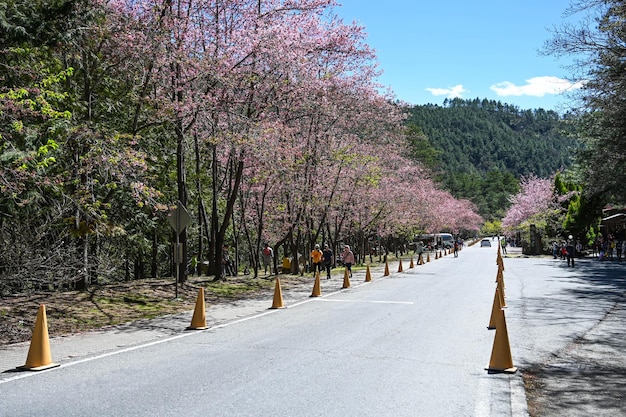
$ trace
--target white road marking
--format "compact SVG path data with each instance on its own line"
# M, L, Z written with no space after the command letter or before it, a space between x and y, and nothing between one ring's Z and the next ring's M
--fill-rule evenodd
M477 389L476 398L474 406L474 417L490 417L491 415L490 408L491 410L490 403L491 397L490 390L485 377L481 377L478 381L478 385Z
M396 304L413 305L414 303L415 302L401 301L394 301L372 300L356 300L338 299L322 298L324 299L319 299L319 301L342 302L366 303L383 304Z
M74 361L62 363L60 367L52 368L36 372L30 372L26 371L15 376L0 380L0 385L14 381L34 376L88 362L140 349L169 342L175 340L184 338L207 331L214 330L234 325L268 315L276 313L283 309L272 309L254 315L212 326L204 330L185 331L185 332L174 336L121 349L94 356L81 359ZM286 306L287 309L319 300L344 302L348 302L351 300L330 300L326 297L341 293L347 289L342 289L337 291L329 293L324 296L317 298L311 298L295 303L290 306ZM385 303L408 304L414 304L410 302L375 301L368 301L372 303ZM362 286L371 284L373 282L364 282L351 288L358 288Z

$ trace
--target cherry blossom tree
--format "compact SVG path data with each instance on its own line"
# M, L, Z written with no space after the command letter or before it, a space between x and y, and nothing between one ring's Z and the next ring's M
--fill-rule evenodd
M562 210L561 205L556 197L553 179L549 179L539 178L535 176L521 178L520 185L520 192L510 198L511 206L502 221L502 225L505 229L512 230L520 230L534 222L537 226L546 226L552 218Z
M152 275L158 275L158 264L168 264L166 244L172 235L165 221L165 210L179 200L190 210L195 221L181 235L186 259L192 253L209 260L209 273L219 275L223 242L234 242L256 272L259 251L265 241L293 256L307 253L313 243L329 242L337 249L340 242L352 244L365 255L369 238L410 236L417 231L461 230L480 222L471 204L440 190L424 168L408 159L403 107L375 81L379 74L374 51L367 45L364 27L345 23L333 13L337 3L325 0L97 0L86 5L85 16L97 17L60 50L62 80L72 104L71 125L60 116L53 125L70 128L47 131L63 134L63 141L43 142L29 150L32 171L3 170L4 187L17 195L29 187L31 179L14 176L42 172L52 156L60 159L58 180L59 192L73 208L67 216L84 236L76 238L85 260L115 258L108 269L115 270L121 259L134 258L135 270L140 270L151 245ZM18 137L19 123L4 129L2 135ZM182 280L187 264L180 264Z

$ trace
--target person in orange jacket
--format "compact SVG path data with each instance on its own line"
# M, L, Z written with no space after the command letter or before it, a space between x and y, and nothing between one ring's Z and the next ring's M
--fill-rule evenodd
M311 253L312 267L313 276L315 276L316 271L322 272L322 267L323 253L320 249L320 245L316 243L315 247Z

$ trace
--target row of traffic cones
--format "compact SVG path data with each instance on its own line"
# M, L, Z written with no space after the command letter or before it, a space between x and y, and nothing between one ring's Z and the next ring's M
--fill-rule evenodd
M491 330L495 329L495 334L490 361L486 370L490 373L514 373L518 370L513 364L504 311L506 307L504 292L504 278L503 276L504 266L500 250L500 245L498 245L498 251L497 260L498 270L496 278L496 286L490 321L488 327Z
M271 309L278 309L284 307L284 303L279 278L276 278L275 288L273 301ZM311 297L317 297L321 296L321 284L319 272L317 270L314 286L312 292ZM350 287L349 272L345 268L342 290ZM368 263L366 271L365 282L371 282L371 271ZM390 276L390 271L388 262L385 262L384 276ZM398 267L398 273L403 273L403 268L402 260L400 257ZM421 254L418 258L418 265L424 265L425 263ZM415 264L411 256L409 268L414 268ZM430 254L427 252L426 262L430 262ZM437 253L435 253L436 257L437 260Z
M41 304L39 308L25 365L17 367L17 370L28 371L40 371L60 366L60 364L53 362L50 347L46 310L45 305ZM188 330L201 330L207 328L206 322L205 307L204 289L200 288L197 298L192 320Z
M45 305L41 304L39 308L28 353L26 361L24 365L17 368L18 370L39 371L59 366L59 364L52 361ZM207 328L204 290L201 286L197 297L194 311L190 325L186 330L203 330ZM283 308L284 306L280 281L277 277L276 281L272 309ZM321 296L321 290L319 271L317 273L313 291L311 296ZM350 288L349 272L345 268L344 277L343 288ZM367 282L371 281L371 272L368 264L365 280ZM386 273L388 276L388 265L386 265Z
M271 309L278 309L284 307L284 303L279 278L276 278L275 288L273 301ZM317 297L321 296L321 284L319 271L317 271L311 297ZM347 268L344 271L343 285L341 289L346 289L351 287L349 272ZM370 267L368 263L366 270L365 282L370 282L372 279ZM390 272L388 262L385 262L385 267L384 276L389 276ZM399 259L398 273L403 272L402 259ZM411 257L409 268L414 268L414 263Z
M17 368L18 370L39 371L59 366L59 364L53 362L50 347L46 312L45 305L41 304L39 308L27 357L25 364ZM190 326L186 330L203 330L207 328L204 289L200 287ZM284 303L279 278L276 279L272 309L284 308ZM319 271L318 270L316 277L311 297L321 296L321 287ZM349 273L346 267L344 271L343 289L349 288L350 284ZM371 266L367 265L365 282L370 282L372 279L370 267ZM384 276L390 275L388 262L385 262L385 269ZM399 260L398 273L403 272L402 259ZM418 265L425 264L421 255L418 259ZM414 268L413 258L411 258L409 268ZM430 257L428 253L426 262L430 262Z
M280 280L277 276L275 284L275 288L272 306L269 308L274 309L284 308L284 304L280 282ZM321 296L321 281L319 271L317 271L311 297L317 297ZM347 268L345 268L344 271L343 289L351 287L349 276L349 272ZM368 264L366 276L366 281L371 281L371 275Z

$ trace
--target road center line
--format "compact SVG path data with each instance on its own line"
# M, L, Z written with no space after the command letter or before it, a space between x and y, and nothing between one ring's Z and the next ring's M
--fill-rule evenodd
M322 298L316 300L320 301L341 302L353 302L381 304L396 304L413 305L414 303L415 302L399 301L394 301L372 300L356 300L338 299Z

